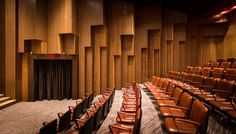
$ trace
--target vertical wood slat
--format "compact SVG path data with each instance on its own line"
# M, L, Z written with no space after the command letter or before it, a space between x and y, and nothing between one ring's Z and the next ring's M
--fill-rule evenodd
M8 96L15 100L16 96L16 33L16 0L6 0L5 3L5 51L6 55L5 60L5 67L6 71L5 72L6 92L6 96Z

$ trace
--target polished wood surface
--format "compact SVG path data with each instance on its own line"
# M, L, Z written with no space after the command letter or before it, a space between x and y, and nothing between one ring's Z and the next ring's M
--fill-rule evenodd
M107 88L114 88L119 89L125 86L132 81L142 82L154 75L164 75L170 70L183 70L188 65L198 66L207 61L219 58L236 57L236 48L234 47L235 37L235 30L236 17L235 13L230 16L228 22L220 23L205 22L210 18L198 17L190 17L185 13L166 8L159 4L136 4L125 1L93 0L24 0L20 1L14 0L2 0L0 4L0 20L1 24L0 29L0 75L0 91L14 98L22 99L26 101L30 99L31 92L30 81L33 77L28 75L31 73L30 67L31 61L30 56L37 55L53 55L72 56L76 61L74 66L76 75L73 79L76 83L73 88L77 88L73 93L74 97L82 98L87 93L95 92L95 94L100 94Z

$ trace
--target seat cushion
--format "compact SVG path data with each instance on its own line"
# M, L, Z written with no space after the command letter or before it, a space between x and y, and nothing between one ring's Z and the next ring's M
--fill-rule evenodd
M114 123L116 124L113 124L111 128L112 134L132 134L133 132L133 130L134 126L132 125L123 124L119 123ZM122 129L123 128L125 129Z
M173 117L177 118L177 117L181 118L185 117L185 115L181 109L174 108L162 107L160 109L160 113L165 117Z
M180 121L175 121L174 118L165 118L164 121L164 123L166 127L168 132L171 133L196 133L197 130L196 129L194 125L192 124Z
M176 102L172 100L158 100L156 101L158 106L160 107L165 106L176 106Z

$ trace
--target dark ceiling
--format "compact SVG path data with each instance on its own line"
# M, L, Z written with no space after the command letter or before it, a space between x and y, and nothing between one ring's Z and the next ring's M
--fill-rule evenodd
M198 15L205 14L209 12L219 12L223 10L223 9L233 5L234 4L236 4L236 1L234 0L122 0L124 1L133 2L131 3L140 4L154 4L156 3L161 4L165 7L173 9L187 13L191 15Z

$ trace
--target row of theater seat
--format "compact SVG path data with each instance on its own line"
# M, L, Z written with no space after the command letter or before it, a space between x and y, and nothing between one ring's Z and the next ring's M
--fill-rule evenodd
M122 134L120 133L129 134L139 134L141 122L142 115L141 102L142 97L141 96L141 92L139 86L138 88L138 84L134 84L133 86L125 88L122 89L123 93L123 100L122 105L120 109L120 112L117 113L116 121L117 123L110 125L109 124L110 133L115 134Z
M204 77L196 75L191 79L189 78L185 79L187 78L178 79L178 81L172 78L172 81L174 81L183 89L210 106L210 108L212 108L218 111L219 111L228 117L234 119L232 120L236 120L236 110L235 112L236 107L235 103L236 101L236 97L235 99L236 93L236 85L235 81L231 81L215 79L210 77Z
M174 98L178 98L175 104L179 103L177 104L185 105L185 109L187 104L181 103L181 99L180 97L182 93L181 92L183 91L198 99L208 106L211 109L219 112L219 111L226 116L230 120L236 120L235 101L235 83L232 81L221 80L217 80L213 78L200 76L198 75L193 75L195 76L191 79L187 79L184 77L181 79L176 79L176 80L172 78L159 78L153 77L152 82L152 84L147 85L148 88L156 99L161 99L164 97L160 95L159 91L157 96L156 89L156 87L161 88L164 95L173 97ZM158 106L163 106L158 102L160 101L156 101ZM187 102L185 99L185 103Z
M152 94L156 101L156 103L164 120L164 124L166 128L169 133L205 133L207 128L208 109L198 100L194 100L192 96L186 92L185 92L179 87L167 79L159 78L154 77L152 83L145 83L145 85Z
M39 133L42 134L53 134L60 133L71 134L76 133L87 134L91 134L93 130L94 131L98 129L102 122L105 118L109 111L113 101L114 97L114 90L110 90L108 91L102 95L102 98L99 98L99 101L97 101L92 104L93 98L93 94L91 94L87 97L80 101L76 101L76 105L74 106L69 106L69 110L63 114L61 113L58 114L59 118L59 124L57 123L57 119L53 120L52 121L47 123L43 123L43 127L41 127Z
M236 59L233 61L216 61L204 62L202 66L203 67L209 67L213 68L217 67L228 68L236 68Z
M231 81L236 81L236 68L226 68L224 71L224 68L216 68L212 69L209 67L194 67L193 70L187 69L191 67L188 66L186 70L184 71L186 72L180 72L172 71L168 72L168 76L169 75L176 78L181 77L185 77L182 75L190 74L197 75L201 75L207 77L211 77L221 79L225 79Z

